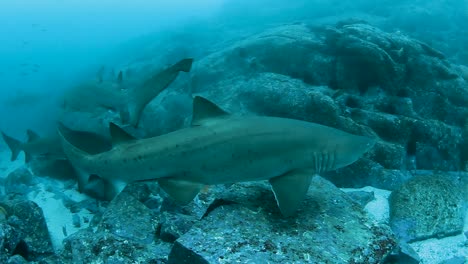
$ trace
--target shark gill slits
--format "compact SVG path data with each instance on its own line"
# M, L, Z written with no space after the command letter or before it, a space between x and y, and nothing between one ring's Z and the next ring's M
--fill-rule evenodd
M322 171L327 171L328 169L329 156L327 152L322 152L323 159L321 160L323 161L322 164Z

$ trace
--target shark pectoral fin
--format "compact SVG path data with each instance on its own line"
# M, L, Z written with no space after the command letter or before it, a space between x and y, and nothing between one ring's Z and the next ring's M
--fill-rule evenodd
M183 205L187 204L192 201L204 186L204 185L196 183L180 180L168 178L164 178L157 180L160 186L168 195L179 203Z
M301 203L305 197L307 192L310 185L313 174L311 171L305 170L295 170L269 180L272 187L277 203L282 214L287 217L293 215L299 207Z

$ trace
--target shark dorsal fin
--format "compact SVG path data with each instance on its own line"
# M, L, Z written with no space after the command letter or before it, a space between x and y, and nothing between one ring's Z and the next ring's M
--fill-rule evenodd
M115 124L111 122L109 125L109 129L111 136L113 145L117 145L122 143L134 140L135 138L124 130Z
M119 71L119 73L117 77L117 82L118 84L122 84L123 80L123 72L121 71Z
M200 96L195 96L193 103L193 112L192 123L191 121L192 126L198 126L203 124L206 120L213 119L221 118L229 116L229 113L225 111L212 102L207 99Z
M28 142L30 142L35 141L39 139L41 137L38 134L33 131L29 129L27 130Z

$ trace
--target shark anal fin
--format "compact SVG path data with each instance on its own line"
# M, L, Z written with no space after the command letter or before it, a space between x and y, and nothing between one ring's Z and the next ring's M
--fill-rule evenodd
M272 187L277 203L282 214L287 217L293 215L299 207L306 195L310 185L313 174L310 170L295 170L269 180Z
M201 184L180 180L168 178L163 178L158 180L159 185L169 196L179 203L183 205L187 204L193 200L203 187L203 185Z

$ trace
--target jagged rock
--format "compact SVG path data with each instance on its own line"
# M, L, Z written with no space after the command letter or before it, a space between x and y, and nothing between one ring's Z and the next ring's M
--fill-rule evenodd
M401 263L408 264L417 264L421 263L421 260L419 256L410 245L403 241L399 241L398 246L394 250L385 260L385 264L393 264L391 263L397 264Z
M160 239L166 242L172 243L178 238L182 235L189 231L192 226L197 220L192 216L185 215L179 214L173 214L165 212L161 216L161 217L158 229Z
M29 262L20 255L15 255L11 257L10 257L6 263L7 264L26 264Z
M6 194L12 197L19 196L23 196L27 194L32 190L31 186L34 186L37 182L34 177L29 170L25 167L20 167L9 174L6 178L4 187Z
M112 200L107 209L103 214L99 225L98 226L98 230L116 235L116 236L144 244L148 244L152 242L156 234L156 226L154 222L156 219L151 210L133 196L127 193L123 192Z
M314 177L308 196L297 215L290 218L285 218L281 216L276 206L273 195L267 186L263 183L249 183L235 184L221 197L226 202L209 212L207 216L197 223L186 233L176 240L169 257L169 263L212 263L242 261L278 263L293 262L319 261L337 263L380 263L395 247L396 243L389 228L384 226L375 226L366 216L358 204L352 201L347 194L343 193L329 182L319 177Z
M8 230L6 238L7 240L5 246L8 250L10 254L19 254L27 260L38 260L53 254L54 253L49 233L42 210L38 205L31 201L19 200L8 200L0 202L0 206L3 207L8 214L7 221L4 225L4 230Z
M463 230L464 209L463 202L463 195L459 180L455 180L446 175L437 175L419 176L415 177L402 185L401 188L392 193L389 200L390 206L390 224L395 233L403 240L409 242L427 239L434 237L440 238L461 233Z
M347 192L351 199L361 205L362 209L363 208L371 201L375 199L374 192L362 191L350 191L352 192Z
M141 263L165 263L170 249L170 244L157 239L157 225L160 219L154 212L143 204L152 196L153 184L137 183L128 186L115 198L110 202L106 210L100 215L95 215L89 228L83 229L68 237L64 241L64 251L61 257L62 261L77 263L87 263L95 261L101 261L107 263L128 263L134 261Z
M94 232L90 227L79 231L71 235L64 240L64 249L61 257L62 263L94 263L98 262L107 263L131 263L135 262L142 263L165 263L170 249L170 244L161 242L151 243L140 243L132 239L125 238L115 234L103 231Z

